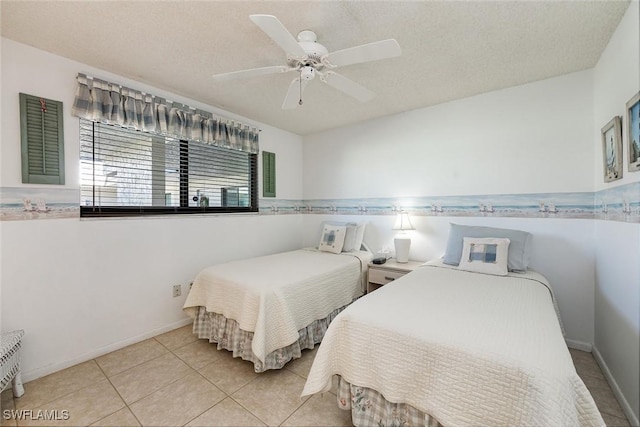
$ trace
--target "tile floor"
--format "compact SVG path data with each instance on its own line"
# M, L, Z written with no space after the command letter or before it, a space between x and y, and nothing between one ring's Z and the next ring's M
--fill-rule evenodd
M216 350L216 346L195 338L189 325L25 384L26 395L14 400L10 389L2 393L2 410L41 410L57 411L59 420L55 422L36 420L7 420L0 416L2 426L50 425L97 426L305 426L351 426L350 414L337 408L334 394L328 393L301 399L300 395L315 354L315 350L305 350L302 358L289 363L281 370L255 374L251 363L233 358L229 352ZM628 422L594 359L590 353L570 350L577 370L593 396L608 426L629 426ZM63 410L67 410L71 418L64 420Z

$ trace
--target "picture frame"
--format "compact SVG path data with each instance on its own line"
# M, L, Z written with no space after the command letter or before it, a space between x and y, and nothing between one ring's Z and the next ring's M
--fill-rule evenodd
M615 116L601 129L603 154L603 168L604 182L611 182L622 178L623 174L622 159L622 143L621 120L621 116Z
M640 171L640 92L637 92L626 104L626 128L628 151L628 171L633 172Z

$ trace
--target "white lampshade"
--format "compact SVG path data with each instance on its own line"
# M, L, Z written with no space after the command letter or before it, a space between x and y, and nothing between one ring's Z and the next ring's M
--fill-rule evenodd
M399 263L404 263L408 262L409 253L411 242L410 237L403 232L406 230L415 230L410 220L408 213L402 210L397 216L393 229L396 230L400 230L400 233L394 238L394 242L396 254L396 261Z
M401 212L397 214L396 221L394 225L393 230L413 230L415 229L412 224L410 220L408 212L404 211L401 211Z

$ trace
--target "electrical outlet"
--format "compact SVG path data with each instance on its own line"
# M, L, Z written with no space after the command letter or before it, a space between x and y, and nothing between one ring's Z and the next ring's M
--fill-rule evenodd
M174 285L173 288L173 297L177 297L181 296L181 285Z

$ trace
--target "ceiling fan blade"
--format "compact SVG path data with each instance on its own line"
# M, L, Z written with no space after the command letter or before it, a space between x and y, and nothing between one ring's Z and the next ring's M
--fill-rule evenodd
M293 109L298 107L301 96L309 82L308 80L302 80L302 86L300 86L300 78L295 78L291 83L289 87L286 95L282 105L282 109Z
M401 54L401 48L394 38L357 46L333 52L328 55L328 61L336 67L383 59L400 56Z
M367 102L375 97L375 93L355 82L354 81L332 71L328 71L322 80L327 84L355 98L361 102Z
M214 80L219 81L226 81L241 78L245 78L273 74L282 73L293 70L295 69L287 66L268 66L270 67L265 67L238 71L215 75L213 77Z
M306 56L306 53L298 43L294 37L275 16L269 15L256 14L250 15L250 19L260 28L291 57L298 57L302 58Z

